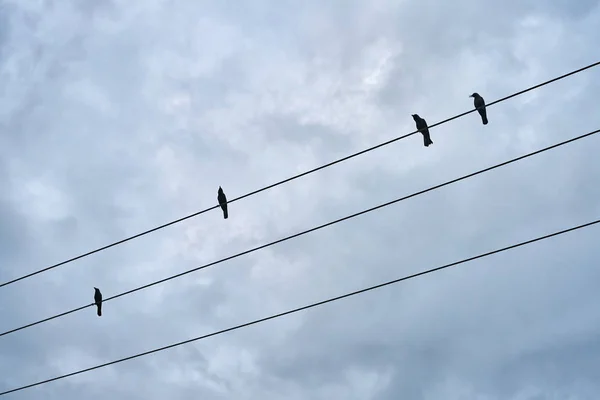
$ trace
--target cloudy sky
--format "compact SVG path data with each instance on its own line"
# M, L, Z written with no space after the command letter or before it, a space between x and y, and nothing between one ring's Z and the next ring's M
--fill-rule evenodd
M415 129L411 114L418 113L431 124L472 108L468 95L477 90L488 102L599 60L600 1L458 0L233 1L229 0L0 0L0 281L6 281L215 204L219 184L230 199ZM597 244L600 227L590 228L311 310L5 396L9 399L266 399L491 400L596 399L600 388L600 273ZM600 216L600 137L593 137L290 241L106 303L100 319L92 308L0 338L0 392L225 328L593 220ZM599 128L600 67L489 108L486 127L475 113L430 130L435 145L425 149L420 134L290 183L231 204L228 221L216 210L131 242L0 289L0 328L1 332L92 302L94 285L107 297L236 253Z

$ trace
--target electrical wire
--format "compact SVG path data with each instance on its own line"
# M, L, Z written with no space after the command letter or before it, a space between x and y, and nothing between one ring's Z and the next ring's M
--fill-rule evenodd
M445 182L411 194L379 205L335 220L268 243L218 260L150 283L121 293L104 299L103 303L150 287L221 263L274 245L321 229L356 217L388 206L449 185L504 166L562 146L593 135L599 133L600 129L575 137L538 150L477 171ZM67 315L95 305L91 303L86 305L16 328L0 333L0 337Z
M522 242L457 261L424 271L351 292L297 308L245 323L204 335L165 346L126 357L73 372L19 387L4 392L0 392L0 396L69 377L126 361L155 353L186 344L246 327L302 311L353 296L361 294L381 288L390 285L442 270L509 250L587 227L600 223L600 219L542 236Z
M218 208L219 204L172 221L123 239L114 242L44 268L10 280L0 284L0 288L53 269L110 248L170 226L212 210ZM410 133L387 141L320 166L248 193L228 201L228 204L256 194L318 171L390 144L413 135L419 131L417 130ZM549 84L592 68L600 64L599 61L578 69L533 86L507 96L487 104L486 108ZM442 121L429 125L429 129L462 117L475 111L477 109L473 108L471 110L446 119Z

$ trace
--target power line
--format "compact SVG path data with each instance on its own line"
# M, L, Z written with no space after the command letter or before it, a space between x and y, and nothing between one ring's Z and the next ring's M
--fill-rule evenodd
M454 262L431 269L372 286L300 307L218 331L144 352L73 372L30 384L6 391L0 392L0 396L33 387L105 367L165 350L235 330L271 320L336 301L384 287L390 285L455 266L526 245L594 225L600 223L600 219L597 220L532 239Z
M220 205L215 205L211 207L172 221L126 238L95 249L66 260L0 284L0 288L69 263L121 244L167 227L215 209ZM248 193L228 201L228 204L256 194L318 171L390 144L413 135L420 131L414 131L410 133L387 141L320 166ZM485 106L488 107L565 78L596 66L600 64L599 61L586 66L512 94L492 102ZM476 111L474 107L472 110L457 115L428 126L431 128L446 123Z
M277 240L218 260L171 276L121 293L105 299L102 301L104 302L136 292L150 287L215 265L274 245L321 229L388 206L449 185L518 161L576 141L593 135L600 132L600 129L593 131L538 150L495 165L428 188L414 193L379 205L347 216ZM86 305L16 328L0 333L0 337L6 335L79 311L89 307L94 306L94 302Z

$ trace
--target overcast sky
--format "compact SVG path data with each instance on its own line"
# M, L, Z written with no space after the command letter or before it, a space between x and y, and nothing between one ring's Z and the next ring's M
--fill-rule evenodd
M251 0L0 0L0 279L1 283L215 204L219 184L230 199L415 129L411 114L418 113L431 124L473 108L469 94L477 90L488 102L599 60L600 2L592 0L368 0ZM25 400L357 399L490 400L596 399L600 388L600 305L599 226L590 228L301 313L5 396ZM549 152L226 263L105 303L101 319L89 309L0 338L0 391L160 347L597 219L600 215L600 137L593 136ZM425 149L420 134L230 205L227 221L217 209L136 240L0 289L0 332L93 302L94 285L107 297L315 226L599 128L600 67L488 108L489 125L484 126L476 113L431 129L433 145Z

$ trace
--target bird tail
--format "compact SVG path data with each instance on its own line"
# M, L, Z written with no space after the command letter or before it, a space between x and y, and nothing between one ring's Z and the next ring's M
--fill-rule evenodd
M98 316L102 316L101 307L101 305L97 305L97 314Z
M224 219L227 219L228 217L228 210L226 209L223 210Z
M482 121L485 126L486 124L487 126L488 122L487 116L482 116Z
M433 144L433 142L429 136L427 135L428 136L424 136L424 146L427 147L432 144Z

